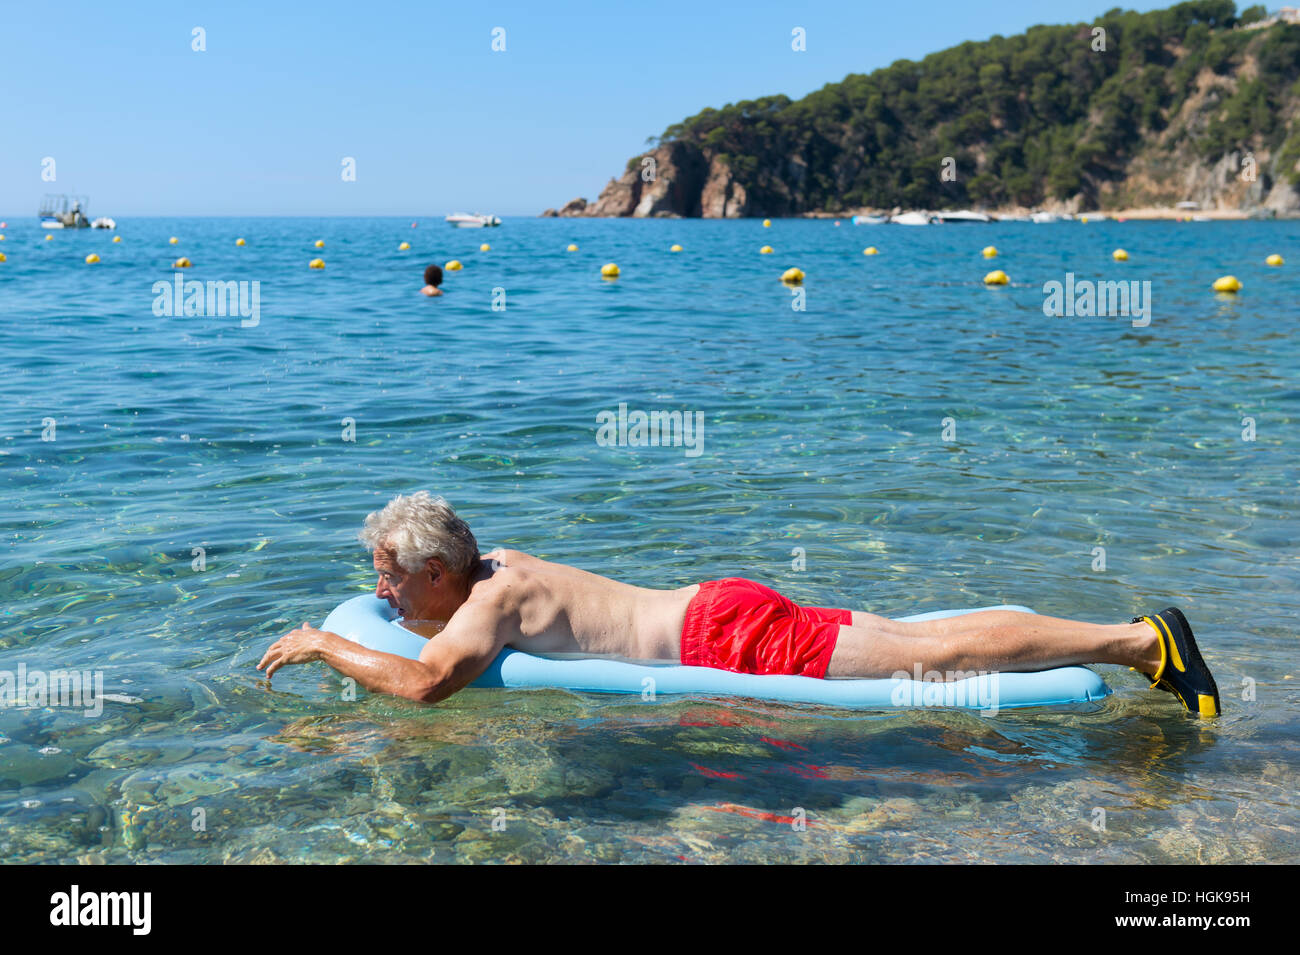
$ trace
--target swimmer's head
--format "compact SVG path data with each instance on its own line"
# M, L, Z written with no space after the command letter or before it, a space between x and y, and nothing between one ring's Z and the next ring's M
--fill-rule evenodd
M424 270L424 281L426 286L432 286L436 287L441 284L443 277L443 272L441 267L435 264L431 264Z
M386 600L409 619L446 620L468 596L470 577L479 565L478 544L468 526L443 498L420 491L411 495L394 497L383 509L367 515L358 539L373 553L373 564L378 576L375 595Z

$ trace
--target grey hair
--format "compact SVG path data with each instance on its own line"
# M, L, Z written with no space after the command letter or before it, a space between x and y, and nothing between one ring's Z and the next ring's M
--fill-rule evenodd
M368 514L358 538L371 551L378 549L395 551L397 565L412 574L423 570L429 558L439 558L449 572L469 575L479 558L478 544L467 523L457 516L451 506L440 496L435 497L422 490L408 496L397 495L381 510Z

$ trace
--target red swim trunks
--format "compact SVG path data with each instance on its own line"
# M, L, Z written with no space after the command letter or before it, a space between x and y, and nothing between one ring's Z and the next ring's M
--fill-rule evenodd
M681 661L684 665L711 667L743 673L797 675L824 679L837 639L840 625L851 625L851 611L838 609L803 607L763 585L738 577L702 583L688 606L682 632Z

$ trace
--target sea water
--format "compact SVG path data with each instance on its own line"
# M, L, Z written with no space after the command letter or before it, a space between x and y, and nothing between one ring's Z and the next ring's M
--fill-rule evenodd
M119 231L43 232L32 217L9 215L0 268L0 479L3 483L0 670L93 672L103 677L101 712L53 698L0 708L0 857L8 861L785 861L1300 862L1297 803L1300 415L1300 223L1084 223L853 227L846 221L508 220L497 230L452 230L437 219L121 219ZM758 579L799 601L896 615L1013 602L1053 615L1114 624L1173 605L1186 611L1221 689L1224 717L1201 723L1127 668L1100 666L1115 695L1092 705L979 714L928 709L871 713L750 701L602 696L555 690L468 690L435 707L356 690L322 664L286 667L269 687L254 665L277 637L375 583L356 531L390 496L423 488L448 497L487 549L508 546L646 587L671 588L730 575ZM1150 282L1147 324L1119 315L1046 315L1047 289L1070 274L1098 282ZM602 442L597 432L623 405L649 430ZM419 295L424 265L454 260L439 299ZM648 424L702 423L691 445ZM1237 296L1215 295L1209 284L1231 272L1245 284ZM797 289L778 281L794 265L808 276ZM984 287L991 268L1007 271L1011 285Z

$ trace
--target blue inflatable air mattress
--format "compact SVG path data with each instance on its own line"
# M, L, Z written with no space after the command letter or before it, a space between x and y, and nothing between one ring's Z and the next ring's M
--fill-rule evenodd
M1077 703L1101 699L1112 692L1100 676L1086 667L1074 666L1027 673L983 673L957 680L938 682L910 679L819 679L795 676L740 674L717 669L669 664L648 665L607 659L552 659L506 648L471 686L483 688L558 688L589 692L635 694L648 701L662 695L726 696L869 709L940 707L995 711L999 709ZM322 628L378 651L417 659L427 640L403 628L396 620L397 612L382 599L363 594L341 603L326 619ZM976 610L954 610L925 613L897 619L912 621L956 616ZM978 610L1011 610L1032 613L1026 606L1001 605Z

